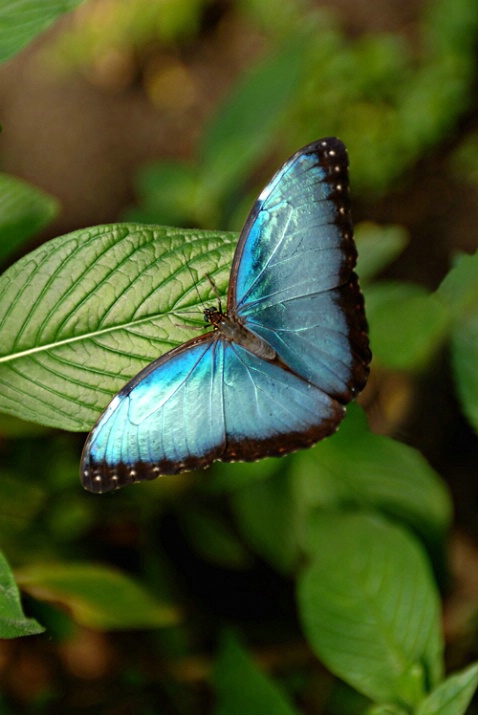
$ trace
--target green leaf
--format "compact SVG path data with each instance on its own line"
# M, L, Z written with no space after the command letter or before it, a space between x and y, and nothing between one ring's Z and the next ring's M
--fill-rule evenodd
M283 463L274 458L260 460L257 462L237 462L228 464L227 470L223 470L221 463L215 463L207 473L203 479L198 475L197 480L200 481L202 490L210 494L226 494L231 493L237 490L241 490L251 482L267 479L277 473L279 465Z
M422 698L426 682L433 687L439 682L442 672L442 643L439 599L428 564L417 542L401 528L365 514L324 513L315 515L311 522L310 542L317 543L312 563L299 579L299 609L305 633L314 651L330 670L365 695L377 702L413 706Z
M217 232L195 231L129 224L118 224L81 230L48 242L16 263L0 277L0 409L6 413L64 429L88 431L113 394L144 366L174 346L196 336L186 322L203 325L204 301L218 303L206 274L210 276L221 294L225 293L236 235Z
M0 554L0 638L6 639L42 633L44 629L36 620L26 617L22 610L19 592L9 566L1 551Z
M472 255L463 254L457 258L454 266L449 272L440 285L436 293L437 298L440 300L450 313L453 319L462 319L468 315L476 313L476 307L478 304L478 252Z
M156 628L175 625L179 619L179 612L171 606L160 602L148 591L128 576L110 567L93 565L88 563L65 564L46 563L33 565L24 568L18 572L18 584L27 592L39 600L53 601L66 607L70 610L75 621L84 626L100 630Z
M448 309L452 317L451 326L451 344L453 372L459 396L463 410L471 424L478 433L478 374L476 367L478 360L478 253L471 256L463 255L445 278L436 293L437 296Z
M381 704L379 705L375 705L367 709L365 715L409 715L409 708L403 708L399 706L391 704Z
M192 225L203 224L205 211L201 189L201 184L194 168L184 163L163 161L144 166L140 169L135 183L139 196L139 206L128 209L126 218L147 222L171 225Z
M282 459L261 460L260 465L263 465L268 478L247 482L243 489L236 489L231 496L231 505L244 538L252 549L282 573L290 573L297 561L299 555L300 539L304 515L303 506L296 498L294 486L289 469L294 457ZM274 464L274 472L269 471Z
M416 715L464 715L473 695L478 687L478 664L475 664L462 671L449 677L442 683L421 702L416 711Z
M77 7L83 0L40 0L0 0L0 35L1 39L0 52L0 62L4 61L20 50L37 35L49 27L62 14Z
M388 368L407 370L422 368L437 349L448 327L448 312L438 299L421 286L402 283L385 282L372 285L366 290L367 315L370 327L370 337L374 358Z
M451 348L452 352L452 364L454 377L463 412L474 429L478 433L478 372L477 368L478 362L478 303L477 301L476 314L466 319L455 323L452 332Z
M208 128L199 149L202 183L208 195L224 198L239 183L245 180L252 170L270 149L273 139L297 89L304 67L304 46L305 38L301 32L300 37L290 38L285 49L254 67L242 81L238 83L229 97Z
M275 683L259 670L257 666L251 658L231 634L224 638L213 673L213 678L217 699L217 704L213 715L299 715L296 710L289 701L287 696Z
M406 230L400 226L380 226L365 222L358 225L355 230L355 237L359 254L358 272L361 282L365 283L395 260L404 250L408 242L408 236Z
M291 573L304 549L314 552L315 546L304 542L304 526L310 513L320 509L338 510L354 508L379 511L406 523L423 538L434 557L437 570L444 571L444 552L452 511L450 496L444 483L418 451L388 437L373 434L368 427L367 420L359 406L349 405L345 419L335 435L312 448L284 458L263 460L253 465L230 465L227 476L219 469L211 477L212 483L226 489L227 477L231 475L230 503L244 538L252 549L281 572Z
M15 539L31 526L32 521L42 506L46 498L46 494L39 485L31 484L9 475L3 469L0 481L0 541L4 547L8 544L10 540Z
M306 502L309 508L345 509L350 508L370 510L375 509L406 523L424 538L430 550L444 545L450 525L452 513L451 499L445 484L420 453L415 449L388 437L374 434L369 429L366 417L358 406L352 404L347 411L347 416L337 433L331 438L323 441L313 450L304 451L295 455L294 466L296 493L300 490L302 502Z
M205 559L220 566L232 569L242 569L251 565L251 556L237 536L232 530L230 525L223 515L212 510L207 510L198 505L183 509L180 516L182 527L194 549Z
M0 261L4 260L20 246L25 240L29 238L51 221L58 211L58 204L56 200L25 182L5 174L0 174Z

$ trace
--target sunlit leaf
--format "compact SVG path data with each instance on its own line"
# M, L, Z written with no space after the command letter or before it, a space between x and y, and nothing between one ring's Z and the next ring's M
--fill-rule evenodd
M230 234L125 224L81 230L48 242L16 263L0 277L0 409L16 416L65 429L88 430L114 393L144 366L174 346L196 336L187 323L203 324L204 300L217 304L217 299L206 275L210 276L221 293L225 292L236 235Z

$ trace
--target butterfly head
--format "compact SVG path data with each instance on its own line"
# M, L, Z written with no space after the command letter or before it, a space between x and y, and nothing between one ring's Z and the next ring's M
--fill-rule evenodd
M205 308L203 313L205 322L211 325L217 325L223 321L224 316L220 308L212 307Z

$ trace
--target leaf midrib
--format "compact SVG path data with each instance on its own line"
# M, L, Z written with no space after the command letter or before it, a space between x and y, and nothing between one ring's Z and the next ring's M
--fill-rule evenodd
M9 362L38 353L55 349L62 346L72 344L76 342L86 341L95 338L99 336L117 331L121 331L133 327L149 322L158 318L162 318L169 315L173 315L176 311L167 311L117 325L71 337L45 344L36 346L29 349L8 354L0 357L0 364Z

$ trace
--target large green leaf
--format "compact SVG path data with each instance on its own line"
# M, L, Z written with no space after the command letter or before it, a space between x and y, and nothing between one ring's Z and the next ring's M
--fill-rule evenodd
M4 61L20 50L38 34L43 31L64 13L77 7L84 0L33 0L0 0L0 62Z
M236 236L231 234L128 224L118 224L81 230L48 242L16 263L0 277L0 410L16 416L65 429L88 430L115 392L144 366L174 346L197 335L185 322L202 325L203 300L218 302L206 274L211 277L220 293L225 292Z
M0 551L0 639L7 639L22 636L39 634L45 630L34 619L28 618L24 615L21 605L19 592L9 566L2 553Z
M0 260L3 260L16 250L22 243L50 221L58 211L58 204L56 200L25 182L5 174L0 174Z
M322 513L314 516L309 537L317 545L312 562L299 580L299 607L304 630L314 651L330 670L376 702L415 705L422 699L427 682L431 687L437 686L442 674L442 644L439 599L427 561L417 542L404 530L377 518L363 514Z
M18 582L22 589L41 600L52 601L68 608L77 622L85 626L101 630L151 628L170 626L178 622L179 614L175 608L158 600L142 586L126 575L112 568L84 563L66 564L45 563L25 567L16 573Z
M298 715L298 713L278 686L263 673L259 669L250 656L242 647L233 636L227 635L223 641L214 670L213 678L217 699L217 704L213 715Z

